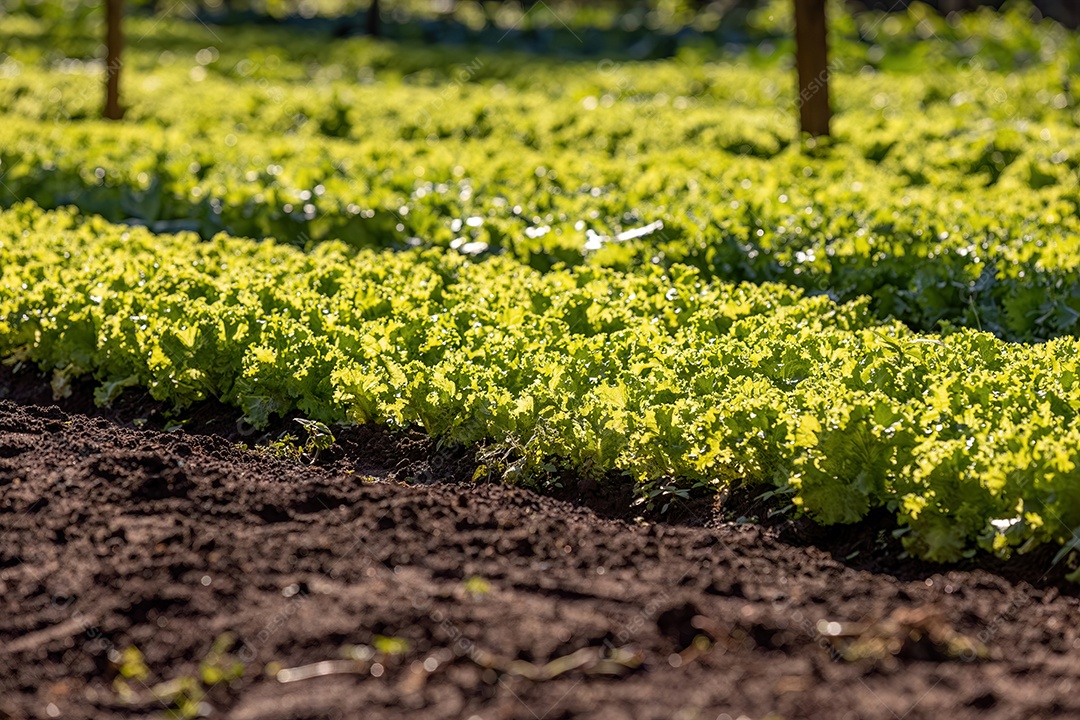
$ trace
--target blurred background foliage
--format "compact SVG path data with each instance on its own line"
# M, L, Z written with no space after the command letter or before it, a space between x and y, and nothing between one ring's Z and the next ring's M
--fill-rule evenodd
M391 40L447 47L517 51L555 56L650 59L717 50L750 53L757 56L783 58L791 51L792 0L523 0L489 1L471 0L381 0L382 36ZM958 63L977 56L982 65L1002 70L1050 61L1070 41L1062 29L1080 24L1080 2L1061 0L932 0L928 3L887 0L830 0L834 58L852 59L893 70L922 67L929 54L944 52L945 60ZM344 37L365 34L365 20L370 0L126 0L125 9L131 18L185 18L212 26L265 25L300 35ZM101 38L104 0L0 0L0 15L29 17L45 23L50 42ZM9 30L0 51L10 55L19 42L19 33ZM103 48L91 47L81 55L103 55ZM921 41L938 40L933 48ZM79 55L65 48L66 56Z
M543 26L549 21L561 22L573 27L622 28L632 30L641 27L652 30L688 27L707 29L722 25L741 25L748 15L772 3L767 0L394 0L384 3L383 12L397 22L419 19L454 19L474 29L489 26L505 28ZM157 14L201 14L223 19L262 17L279 20L295 18L333 18L367 10L371 0L128 0L127 7ZM989 8L999 10L1010 6L1007 0L845 0L846 9L854 13L871 11L904 12L910 5L923 4L943 14ZM10 13L21 12L40 17L77 17L99 6L102 0L1 0L0 8ZM1041 14L1073 28L1080 22L1080 4L1072 0L1033 0L1032 6ZM531 17L539 8L546 11Z

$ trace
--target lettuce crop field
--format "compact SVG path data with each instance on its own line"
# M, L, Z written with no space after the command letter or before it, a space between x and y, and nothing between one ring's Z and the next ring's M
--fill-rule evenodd
M688 265L719 279L781 282L846 301L869 296L875 313L936 333L944 322L975 327L1009 340L1043 340L1080 331L1075 271L1080 134L1069 68L1080 59L1078 39L1053 26L1029 29L1023 42L957 60L952 42L931 37L908 62L926 70L873 70L866 53L886 66L892 45L837 49L835 139L810 149L797 140L787 51L728 63L693 54L667 61L573 63L499 55L400 50L362 41L345 41L324 58L310 45L275 47L280 35L251 33L240 47L218 49L204 28L156 26L130 51L128 123L119 129L97 119L99 65L41 58L30 41L52 42L41 24L27 22L13 40L0 73L2 204L29 198L46 208L71 204L116 222L138 222L158 231L196 230L205 240L220 232L305 246L332 239L357 247L448 246L470 256L508 255L537 270L584 263L632 272L644 265ZM1007 17L988 27L972 18L964 30L995 36L1013 30ZM890 20L860 32L904 35ZM61 38L78 51L85 41Z
M849 717L1063 717L1080 709L1062 678L1080 669L1076 620L1080 559L1080 36L1024 4L945 15L919 3L897 13L858 12L830 3L832 136L799 134L789 1L751 5L731 43L700 31L663 59L522 53L509 42L434 45L329 35L276 23L225 25L135 11L124 19L123 121L100 119L104 79L96 5L68 18L30 9L0 16L0 525L14 540L0 550L0 585L13 619L0 622L0 717L344 717L370 703L378 717L541 717L562 703L559 717L837 717L836 696ZM663 693L686 687L677 715ZM1025 677L1002 691L999 673Z

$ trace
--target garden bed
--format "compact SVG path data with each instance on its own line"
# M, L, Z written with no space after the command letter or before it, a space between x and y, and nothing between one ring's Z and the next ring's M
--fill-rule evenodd
M326 467L239 448L221 435L138 430L111 419L4 401L0 403L0 600L0 717L110 718L163 714L169 709L237 718L424 717L716 717L1001 718L1057 716L1080 710L1072 682L1080 668L1077 602L1066 584L1025 582L1018 568L943 570L908 564L903 573L862 571L848 541L823 548L801 542L790 523L770 527L727 521L723 507L696 526L606 519L587 509L505 485L446 483L410 487L393 480L402 467L421 461L383 435L356 436L346 454Z

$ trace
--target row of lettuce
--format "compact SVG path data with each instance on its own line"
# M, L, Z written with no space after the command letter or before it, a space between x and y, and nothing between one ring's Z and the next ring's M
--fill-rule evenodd
M875 313L929 331L950 323L981 329L1015 341L1080 334L1080 114L1064 55L1010 74L981 67L981 59L958 69L915 75L836 69L837 141L808 148L795 137L790 73L776 62L760 67L688 58L652 63L578 63L463 55L457 64L437 65L439 54L356 40L330 45L321 65L294 48L243 42L220 49L207 29L163 21L133 45L127 76L128 121L118 127L93 120L100 102L95 65L73 60L17 60L17 51L0 64L0 205L31 198L47 208L70 204L117 222L144 223L156 231L195 230L206 240L218 232L283 240L308 248L328 238L370 248L446 247L471 256L508 255L538 270L582 265L631 270L646 265L690 264L709 278L789 284L845 302L867 294ZM53 37L31 22L24 33L34 40Z
M662 488L722 488L740 480L776 486L821 523L854 522L879 506L896 513L909 551L932 560L954 560L981 548L1001 552L1069 542L1080 523L1079 341L1069 337L1038 345L1010 344L970 329L930 337L875 318L864 302L839 304L782 285L709 282L693 267L647 267L631 274L592 266L540 273L507 257L479 262L439 248L387 254L328 241L305 253L290 246L222 237L203 243L186 234L164 235L23 204L0 214L0 355L51 371L58 393L74 377L90 374L99 382L98 401L109 402L128 386L146 387L155 398L182 406L212 397L242 408L254 424L291 411L327 423L374 422L396 427L419 426L438 438L497 447L509 479L541 483L558 467L626 478L643 497Z

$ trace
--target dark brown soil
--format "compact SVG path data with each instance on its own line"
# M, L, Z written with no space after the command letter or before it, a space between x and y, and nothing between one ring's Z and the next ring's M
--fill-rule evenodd
M472 717L485 718L1051 718L1080 714L1080 602L1049 584L1039 588L982 569L896 575L855 569L822 549L780 539L792 529L713 521L702 528L603 520L587 509L498 484L410 486L360 477L395 478L393 456L374 435L325 468L241 449L219 435L136 430L107 419L0 401L0 717L112 718L163 715L172 709L230 718Z

